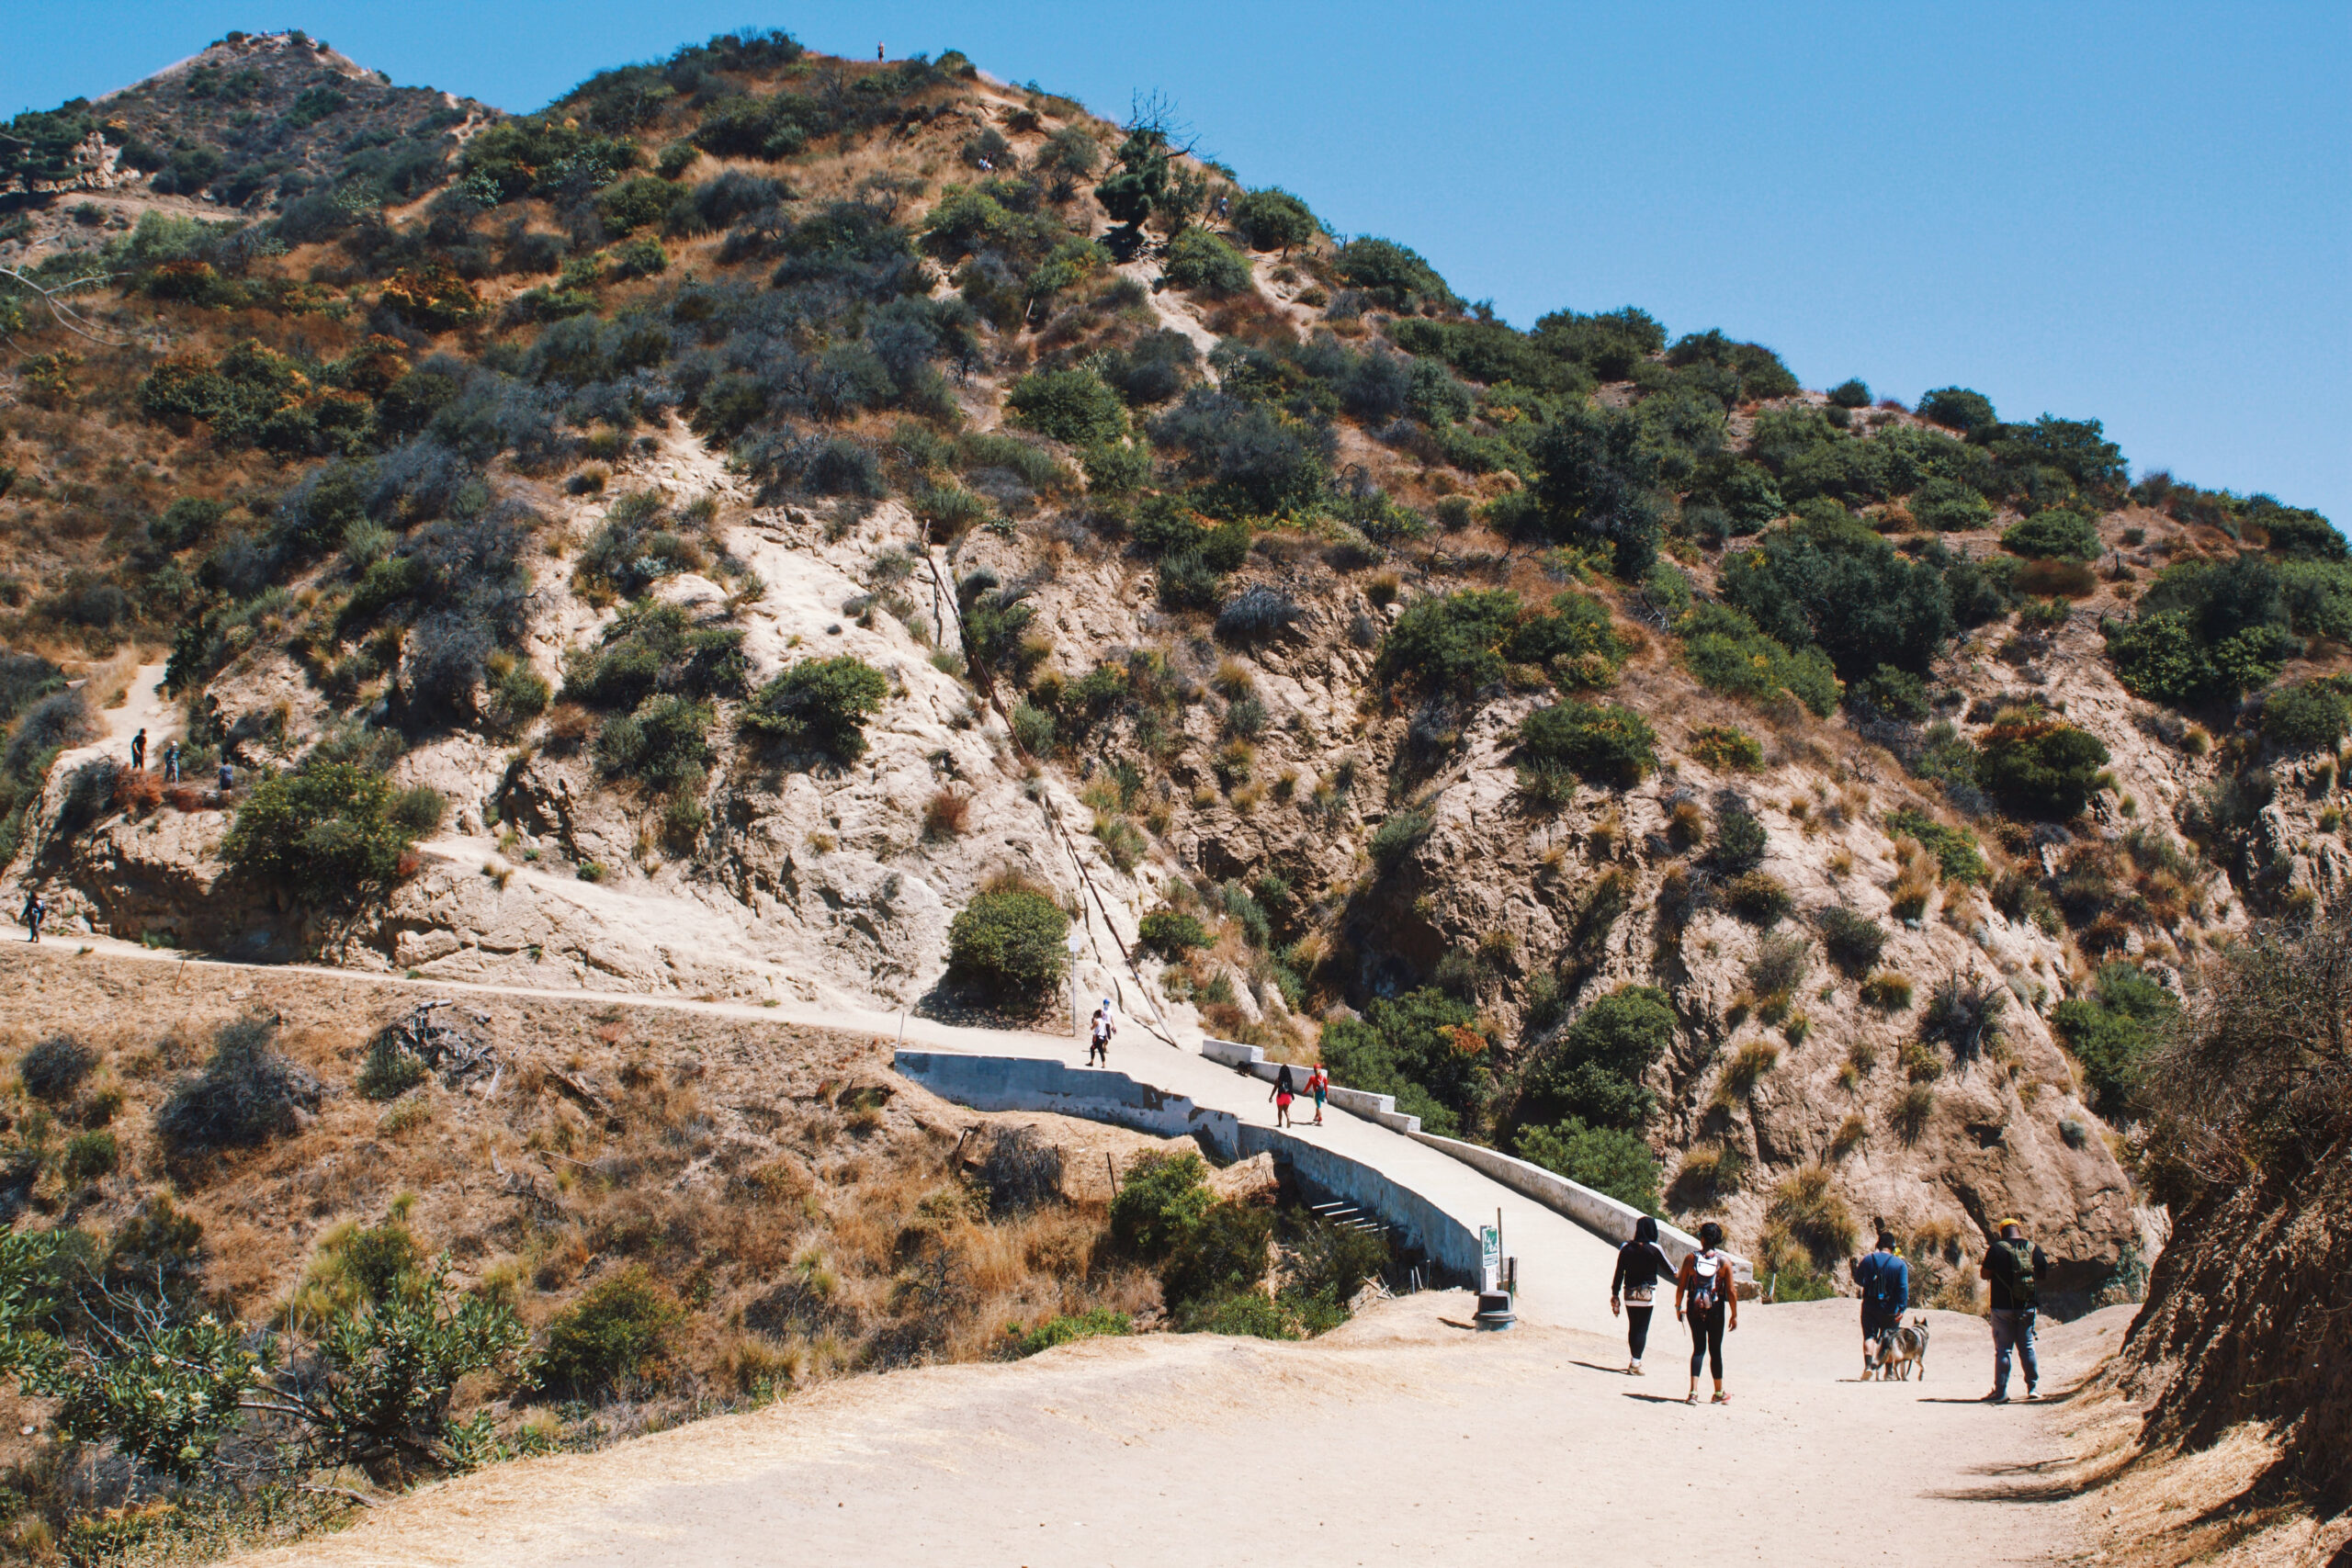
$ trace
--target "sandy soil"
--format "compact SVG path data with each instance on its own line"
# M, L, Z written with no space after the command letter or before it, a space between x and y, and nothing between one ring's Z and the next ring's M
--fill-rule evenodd
M1732 1404L1686 1408L1675 1334L1657 1337L1646 1380L1623 1375L1623 1343L1565 1328L1466 1333L1467 1298L1427 1295L1395 1303L1309 1346L1188 1336L1083 1342L1019 1364L944 1367L842 1382L802 1398L582 1455L512 1464L409 1495L338 1537L237 1560L249 1564L775 1564L817 1562L1059 1564L1338 1563L1665 1560L1697 1529L1713 1537L1713 1560L1831 1567L1849 1563L2056 1561L2083 1540L2074 1506L2028 1500L2026 1486L2071 1451L2064 1393L2121 1335L2128 1307L2053 1329L2045 1339L2045 1404L1984 1406L1990 1342L1982 1320L1937 1313L1929 1381L1901 1385L1855 1382L1860 1340L1851 1302L1750 1308L1730 1345Z

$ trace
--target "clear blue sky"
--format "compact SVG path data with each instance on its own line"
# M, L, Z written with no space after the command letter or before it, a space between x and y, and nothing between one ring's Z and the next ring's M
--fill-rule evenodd
M0 113L108 90L194 51L226 30L300 27L403 84L440 85L516 111L537 107L589 73L741 25L777 26L831 53L965 51L994 75L1040 84L1118 117L1136 89L1161 88L1247 182L1293 188L1340 231L1383 233L1421 249L1459 290L1523 326L1548 309L1643 305L1677 333L1714 326L1774 345L1809 386L1860 375L1883 396L1958 382L1988 393L2006 417L2101 417L2134 463L2207 485L2269 492L2352 524L2352 10L2337 0L2296 4L1747 4L1448 6L1204 3L1176 9L1046 2L978 6L881 0L771 7L729 0L409 0L405 3L116 0L97 27L85 0L13 0L0 73Z

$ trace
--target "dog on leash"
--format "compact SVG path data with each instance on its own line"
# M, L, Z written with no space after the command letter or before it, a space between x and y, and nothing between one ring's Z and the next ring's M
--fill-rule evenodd
M1928 1320L1922 1314L1906 1324L1881 1335L1876 1347L1876 1369L1880 1382L1892 1378L1908 1381L1915 1369L1923 1382L1925 1374L1925 1359L1929 1340Z

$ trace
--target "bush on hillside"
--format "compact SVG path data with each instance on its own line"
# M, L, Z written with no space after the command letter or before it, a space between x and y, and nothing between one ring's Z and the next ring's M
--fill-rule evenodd
M1982 394L1970 389L1952 387L1931 390L1921 397L1917 411L1921 417L1949 428L1969 434L1990 429L1998 423L1993 403Z
M2278 688L2265 696L2259 720L2264 740L2291 755L2333 747L2352 725L2352 701L2334 684L2321 681Z
M1281 251L1285 256L1292 249L1310 243L1320 228L1305 201L1277 186L1248 191L1234 204L1232 217L1235 230L1254 251Z
M1823 909L1816 918L1825 949L1834 963L1851 978L1864 976L1875 966L1889 935L1878 922L1844 906L1832 906Z
M266 776L254 785L223 843L223 855L244 874L286 887L309 903L344 900L384 886L399 878L403 857L417 831L395 816L395 791L381 773L352 762L311 763L292 773Z
M1970 531L1990 525L1994 508L1977 490L1962 481L1939 478L1928 480L1910 495L1906 504L1914 521L1921 527L1939 532Z
M1220 299L1250 290L1251 275L1249 262L1220 237L1205 228L1188 227L1171 242L1162 271L1170 285Z
M1905 559L1882 537L1850 520L1821 518L1771 530L1753 547L1725 555L1720 588L1724 603L1745 613L1761 631L1792 650L1817 645L1845 680L1867 678L1883 664L1924 674L1956 628L1953 606L1939 561Z
M2087 804L2098 776L2110 760L2107 747L2090 733L2056 721L2038 720L1993 726L1979 736L1978 784L2007 808L2021 815L2049 820L2065 820L2080 813Z
M2063 508L2041 511L2008 527L2002 535L2002 547L2010 553L2030 558L2088 561L2099 555L2100 544L2094 520L2081 513Z
M1160 908L1146 915L1138 924L1138 943L1147 950L1172 962L1182 959L1187 953L1206 946L1209 941L1208 934L1199 919L1190 913Z
M805 660L768 682L746 707L741 721L744 729L794 746L821 750L841 762L854 761L865 751L865 725L883 705L890 689L884 673L853 656L843 655L828 659Z
M1625 986L1594 1001L1527 1070L1521 1085L1521 1119L1525 1122L1549 1124L1570 1117L1599 1128L1635 1128L1645 1122L1655 1107L1655 1098L1640 1080L1673 1043L1677 1021L1664 993L1651 987Z
M577 1398L590 1398L662 1382L671 1374L684 1312L668 1288L641 1265L632 1264L595 1284L548 1322L544 1346L529 1359L530 1382L539 1390Z
M1867 384L1857 377L1840 383L1826 394L1828 402L1835 407L1851 410L1867 408L1871 400L1871 391Z
M2100 967L2091 995L2061 1000L2052 1015L2052 1027L2083 1066L2093 1107L2111 1122L2121 1122L2136 1112L2142 1068L2178 1014L2178 1000L2159 982L2129 962L2114 961Z
M1360 1018L1335 1020L1326 1025L1321 1039L1322 1060L1337 1082L1350 1088L1396 1096L1398 1111L1421 1116L1426 1131L1450 1135L1457 1132L1476 1089L1491 1078L1486 1039L1474 1027L1477 1013L1473 1006L1433 987L1422 987L1399 997L1374 998Z
M1461 310L1462 303L1433 268L1416 252L1388 240L1365 236L1340 247L1333 256L1333 272L1347 287L1363 293L1382 308L1406 315Z
M1591 1128L1573 1116L1553 1126L1527 1126L1519 1134L1515 1149L1520 1157L1651 1215L1659 1213L1659 1171L1654 1153L1637 1133L1623 1129Z
M1082 448L1117 442L1126 434L1125 405L1112 388L1090 369L1037 372L1021 378L1005 400L1019 424Z
M1007 879L994 883L976 896L952 920L949 932L949 972L953 976L1008 1003L1045 1003L1067 972L1069 917L1050 897L1033 886Z
M72 1100L98 1061L96 1054L71 1035L61 1033L45 1038L26 1052L19 1064L19 1075L28 1094L51 1105L62 1105Z
M1637 783L1656 766L1655 731L1635 710L1617 705L1589 704L1573 700L1536 710L1522 720L1518 732L1521 753L1529 765L1564 767L1588 781L1624 789Z
M666 790L698 777L715 757L707 738L717 720L714 706L669 693L649 697L630 712L609 716L599 729L594 747L595 760L608 775L638 782L653 790Z
M1825 716L1837 708L1843 690L1828 657L1810 646L1794 651L1760 631L1748 616L1725 604L1699 604L1674 624L1682 643L1682 661L1702 683L1730 695L1763 702L1784 692L1817 716Z
M175 1158L223 1149L254 1146L297 1130L303 1113L316 1110L322 1091L315 1078L272 1048L277 1024L270 1018L254 1017L232 1021L216 1032L213 1053L199 1074L180 1079L156 1114L156 1134Z

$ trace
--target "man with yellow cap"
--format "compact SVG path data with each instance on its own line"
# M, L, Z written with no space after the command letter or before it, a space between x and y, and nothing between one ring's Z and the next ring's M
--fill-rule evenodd
M1991 1283L1990 1318L1995 1346L1995 1382L1984 1402L1997 1404L2007 1403L2007 1392L2013 1348L2021 1365L2028 1401L2037 1399L2038 1371L2034 1335L2038 1306L2038 1280L2048 1271L2048 1259L2040 1247L2026 1240L2023 1221L2009 1216L1996 1223L1997 1238L1988 1247L1979 1275Z

